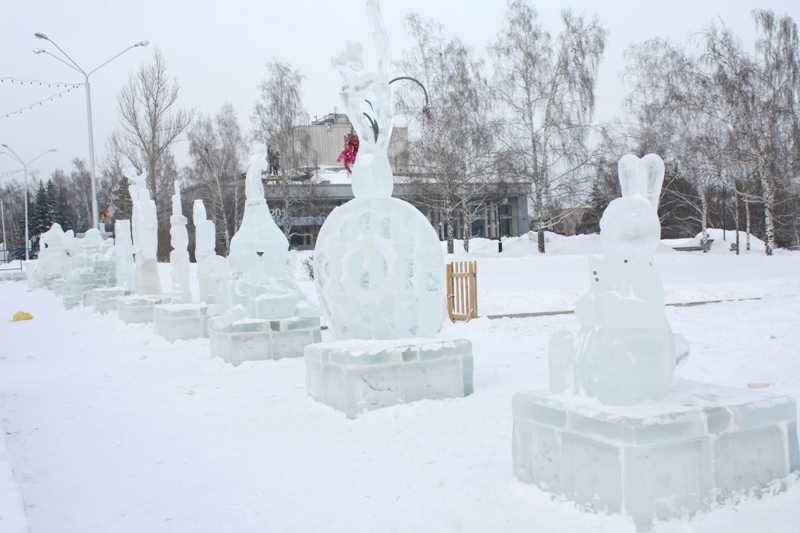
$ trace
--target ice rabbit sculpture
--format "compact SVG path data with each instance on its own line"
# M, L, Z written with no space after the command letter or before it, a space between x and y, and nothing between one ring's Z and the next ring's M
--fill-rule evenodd
M666 318L662 283L653 256L659 243L660 229L657 208L664 175L664 163L658 155L650 154L641 159L633 155L625 155L618 164L622 197L611 201L600 220L601 242L605 256L589 256L590 291L576 302L575 314L582 327L576 337L564 331L552 336L550 342L550 388L553 393L563 392L572 385L576 393L596 398L605 405L631 405L667 396L679 355L688 355L688 343L683 337L673 334Z

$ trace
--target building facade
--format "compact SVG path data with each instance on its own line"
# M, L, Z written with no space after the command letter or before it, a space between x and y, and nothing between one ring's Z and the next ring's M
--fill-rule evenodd
M280 228L289 233L292 246L301 249L313 249L321 226L332 210L353 198L349 175L337 160L344 147L344 136L353 130L346 115L335 112L304 126L298 126L305 143L312 155L303 159L317 163L300 169L286 170L284 179L278 176L265 176L265 195L274 219ZM450 204L453 211L453 233L456 239L463 239L468 233L470 237L497 238L520 235L529 231L528 197L531 191L531 183L501 182L488 175L485 181L461 185L457 192L461 204ZM406 201L418 208L431 223L441 240L445 240L448 232L448 221L440 187L431 176L410 174L408 170L408 130L403 127L394 127L389 148L389 157L395 177L393 196Z

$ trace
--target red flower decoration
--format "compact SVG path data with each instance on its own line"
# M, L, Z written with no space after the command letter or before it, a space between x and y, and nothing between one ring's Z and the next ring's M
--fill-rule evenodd
M343 162L344 166L348 173L352 173L351 167L355 162L359 147L359 139L357 133L351 133L344 136L345 145L343 151L337 159L337 162Z

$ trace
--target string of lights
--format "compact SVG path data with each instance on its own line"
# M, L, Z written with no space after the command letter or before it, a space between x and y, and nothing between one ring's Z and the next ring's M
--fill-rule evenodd
M25 79L21 79L10 77L0 77L0 83L8 83L12 84L16 83L22 85L34 85L60 88L61 87L70 87L75 88L83 84L81 84L62 82L48 81Z
M16 170L0 172L0 178L4 178L19 173L24 172L24 169L18 169L20 170Z
M50 101L67 93L80 86L76 85L56 94L33 103L25 106L15 111L13 111L4 115L0 116L0 119L6 118L15 114L21 113L27 110L31 110L34 106L43 104L43 102Z

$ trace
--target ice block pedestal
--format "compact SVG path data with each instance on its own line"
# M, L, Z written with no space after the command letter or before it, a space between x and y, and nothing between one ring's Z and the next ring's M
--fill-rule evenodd
M471 342L465 339L430 339L370 340L348 340L308 345L305 350L306 384L309 395L317 401L343 412L351 420L363 412L393 405L420 400L465 397L473 392L473 362Z
M112 287L108 288L99 288L91 290L93 311L102 314L117 310L117 299L123 296L127 296L131 294L133 290L122 287Z
M153 310L156 305L162 303L162 297L154 295L131 295L118 298L117 304L118 318L126 323L144 323L153 322Z
M212 357L219 357L236 367L244 361L277 359L303 356L305 345L320 341L320 317L297 317L266 319L262 318L250 318L241 313L240 317L233 313L211 319L209 335Z
M154 306L152 311L155 334L160 336L171 342L182 340L208 337L208 319L207 315L208 303L191 303L189 304L166 304Z
M639 529L648 529L654 517L661 520L694 514L716 499L732 493L762 487L800 468L795 400L763 391L733 388L676 379L667 398L629 407L606 407L596 400L566 393L554 395L547 391L521 392L513 396L513 468L518 479L572 500L590 510L625 513L631 516Z

